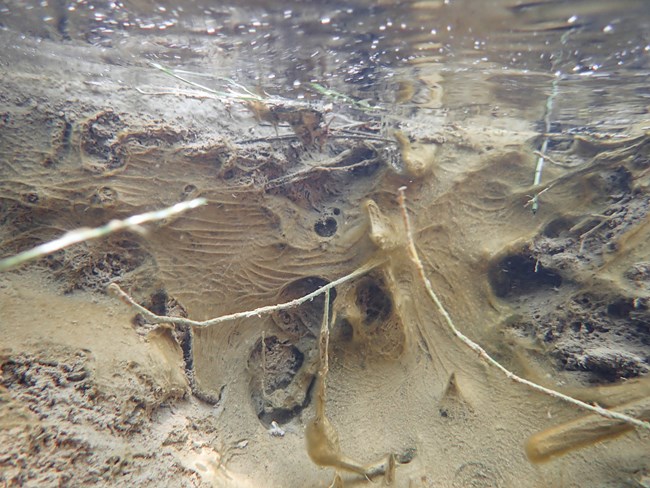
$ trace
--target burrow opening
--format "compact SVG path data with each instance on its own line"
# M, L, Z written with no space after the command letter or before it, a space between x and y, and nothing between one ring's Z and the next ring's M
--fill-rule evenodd
M490 267L488 271L488 280L496 296L500 298L515 297L529 294L544 289L552 289L562 286L562 277L557 273L543 266L530 256L525 254L512 254L497 260Z
M272 314L272 319L277 326L286 333L293 338L299 338L308 335L317 336L322 322L324 305L324 293L294 308L280 311ZM330 282L320 277L312 276L298 279L286 285L279 295L279 303L287 302L304 296L317 290ZM336 289L330 289L330 307L336 298Z
M362 314L364 325L370 325L377 322L386 320L392 312L393 308L392 300L386 290L383 281L368 278L362 281L356 289L356 304Z
M303 365L306 357L296 346L289 341L274 335L257 341L249 356L248 366L251 373L250 390L251 401L257 418L267 427L274 421L280 424L287 423L301 412L310 402L310 392L313 381L313 375L303 376L298 374Z
M317 221L314 226L314 230L319 236L324 237L331 237L336 234L338 226L336 219L332 217L327 217Z

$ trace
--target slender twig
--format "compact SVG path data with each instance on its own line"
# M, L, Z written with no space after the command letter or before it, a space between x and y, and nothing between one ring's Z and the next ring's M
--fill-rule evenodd
M142 224L154 221L162 220L185 211L207 204L207 200L203 198L198 198L193 200L179 203L164 209L132 216L123 220L113 220L102 226L95 228L82 228L70 231L65 234L60 238L40 245L11 257L0 260L0 271L6 271L25 263L78 243L102 237L126 229L136 229Z
M265 380L267 375L266 362L266 335L264 329L262 332L261 354L262 356L262 365L263 373L261 377L261 382L262 398L265 402L267 397L266 393L266 382Z
M343 131L347 134L332 134L328 135L329 138L350 139L370 140L373 141L384 142L390 144L397 144L397 140L382 137L372 134L365 134L361 132L351 133L347 133L349 131Z
M232 82L234 85L244 89L246 93L237 93L229 87L227 92L212 89L204 85L192 81L177 74L172 70L158 63L151 62L150 65L166 74L175 78L185 83L220 97L225 98L233 98L246 101L260 101L264 98L253 93L249 90L236 83Z
M559 392L525 379L511 372L488 354L481 346L474 342L457 329L449 314L433 289L432 285L426 274L424 267L415 247L410 220L405 200L405 193L406 187L401 187L399 199L404 224L408 241L408 249L410 257L416 268L428 295L436 306L449 329L460 341L479 355L483 360L503 373L507 378L552 397L569 403L607 418L625 422L635 426L650 430L650 422L637 419L619 412L615 412L596 405L592 405Z
M178 74L185 74L193 76L213 79L226 82L231 85L235 86L238 88L254 97L260 96L252 92L247 88L243 85L237 82L231 78L219 76L215 76L211 74L207 73L203 73L194 71L179 69L175 69L174 72Z
M378 162L377 158L365 160L346 166L334 166L345 159L343 155L347 156L351 151L345 151L332 160L317 166L312 167L306 170L300 171L290 174L268 181L265 186L265 190L270 190L288 184L298 182L318 173L326 173L352 171L358 168L369 166Z
M559 93L559 84L562 79L562 75L561 71L554 69L562 63L564 53L563 48L566 44L568 37L574 31L569 28L561 37L560 42L562 46L560 50L559 54L553 64L554 76L551 86L551 92L547 98L544 119L545 133L551 133L551 123L555 100ZM533 185L536 186L541 183L542 173L544 162L547 158L546 154L549 142L549 137L544 137L541 147L538 153L538 158L535 171ZM539 202L538 198L540 194L536 194L533 198L531 208L533 215L539 210Z
M548 191L552 188L552 185L550 185L545 188L539 192L535 194L528 200L524 206L524 208L525 208L533 204L537 201L538 197Z
M380 107L372 106L365 100L357 100L342 93L336 91L314 82L308 84L309 87L320 94L335 100L339 100L357 107L365 111L371 111L384 110Z
M595 213L591 213L585 218L576 224L569 228L569 232L572 233L576 232L586 227L593 222L593 219L598 219L598 221L607 220L618 214L616 213L611 215L607 215ZM580 235L581 239L585 235L586 231Z
M310 300L343 283L365 274L382 263L381 261L376 261L368 264L360 268L349 274L335 280L307 295L287 302L274 305L264 306L253 310L235 313L218 317L204 321L197 321L180 317L175 317L161 316L153 313L137 303L115 283L110 284L107 289L144 316L148 320L154 323L165 323L198 327L206 327L229 321L272 313L272 312L294 308Z
M369 132L367 131L351 130L349 127L351 126L330 126L331 131L341 132L346 134L359 135L365 136L368 135L378 137L378 131ZM367 122L356 124L357 125L367 126ZM395 141L392 139L386 139L386 141Z
M533 186L538 186L541 182L542 172L545 159L544 153L546 152L548 144L548 139L545 139L542 144L541 149L539 152L541 154L538 158L534 176ZM541 192L533 196L532 201L531 209L533 214L537 212L539 208L539 203L538 198ZM549 100L551 99L549 96Z
M351 139L383 142L391 144L397 144L396 140L381 137L371 134L366 135L361 133L357 133L353 134L328 134L327 139ZM270 142L288 140L296 140L300 138L295 134L280 134L282 135L264 137L235 141L235 144L241 144L239 145L263 142Z
M579 251L580 255L583 252L584 244L587 238L593 234L599 229L614 218L619 215L616 213L605 217L599 223L589 230L583 233L580 237L580 244Z
M326 383L329 370L328 356L329 340L329 305L330 293L328 289L325 293L325 297L323 317L319 338L319 358L320 362L318 374L320 382L318 386L319 390L318 392L320 397L317 403L317 410L316 415L323 417L325 416L326 395Z
M291 133L292 134L284 134L272 136L262 137L250 139L247 139L235 141L235 144L241 145L248 144L263 142L270 142L288 140L296 140L300 138L295 134Z
M208 99L220 99L216 95L209 93L198 92L194 92L182 90L171 89L166 91L146 91L135 86L135 90L142 95L153 96L171 95L176 96L184 96L189 98Z
M565 168L573 168L576 166L568 163L560 162L554 159L547 154L544 154L540 151L533 151L533 154L543 158L547 161L555 165Z

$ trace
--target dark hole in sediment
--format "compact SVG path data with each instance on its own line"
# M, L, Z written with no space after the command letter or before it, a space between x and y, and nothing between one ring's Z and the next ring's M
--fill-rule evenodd
M611 316L619 318L629 318L630 314L634 309L634 303L630 300L621 299L616 301L612 303L607 306L607 313Z
M332 217L328 217L315 222L314 229L317 234L322 237L331 237L336 233L338 224L336 220Z
M356 293L356 303L363 315L363 320L366 325L387 319L391 313L393 304L381 281L375 281L371 279L367 279L358 286Z
M338 333L337 337L340 341L347 342L351 341L353 339L354 335L353 327L347 319L342 319L336 323L335 329Z
M575 219L573 219L562 217L553 220L547 224L543 231L543 235L551 238L566 237L570 235L569 229L570 229L576 224Z
M272 314L272 319L278 327L288 334L295 337L301 337L308 334L317 336L323 318L324 300L324 293L294 308L280 311ZM320 277L311 276L299 279L288 284L281 292L279 298L280 303L287 302L304 296L317 290L330 282ZM330 305L332 305L336 297L336 289L330 289Z
M250 386L251 400L257 416L264 425L269 426L273 420L280 424L288 422L297 415L309 404L310 398L309 391L311 387L312 381L305 385L305 394L302 400L291 397L283 397L283 390L290 386L304 363L304 354L293 344L276 336L271 336L259 340L251 352L248 361L248 366L252 376Z
M157 315L161 316L166 314L166 305L168 296L165 290L158 290L151 295L151 303L147 308L152 312Z
M503 258L492 264L488 272L488 278L492 288L497 297L504 298L510 296L518 296L528 294L541 289L559 287L562 283L562 278L559 274L540 265L531 257L524 255L511 255Z

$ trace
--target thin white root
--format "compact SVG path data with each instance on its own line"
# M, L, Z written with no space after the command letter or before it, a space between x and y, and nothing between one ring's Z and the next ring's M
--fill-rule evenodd
M427 276L415 246L413 238L411 224L406 205L405 194L406 187L401 186L399 200L408 241L408 248L410 257L415 266L429 296L436 306L448 327L457 338L468 347L477 353L485 361L502 372L508 378L532 389L557 399L570 403L584 409L613 420L622 421L638 427L650 430L650 423L621 413L612 411L596 405L592 405L520 377L510 371L489 355L481 346L474 342L458 330L433 288Z
M126 229L139 231L139 226L145 223L162 220L194 208L207 204L207 200L203 198L197 198L190 201L178 203L165 209L135 215L123 220L113 220L102 226L95 228L82 228L70 231L65 234L60 238L40 245L16 255L0 260L0 271L7 271L25 263L34 260L75 244L105 236Z
M319 344L320 366L319 377L320 375L322 383L323 411L326 397L326 380L329 370L328 353L329 347L329 312L330 290L326 290L324 298L324 307L323 318L319 338Z
M141 314L148 320L154 323L163 323L199 327L206 327L229 321L272 313L272 312L294 308L322 294L343 283L365 274L381 264L381 261L371 263L364 266L347 275L343 276L304 296L287 302L274 305L265 306L252 310L235 313L218 317L204 321L196 321L179 317L170 317L157 315L137 303L115 283L110 284L107 288L108 291L114 294Z

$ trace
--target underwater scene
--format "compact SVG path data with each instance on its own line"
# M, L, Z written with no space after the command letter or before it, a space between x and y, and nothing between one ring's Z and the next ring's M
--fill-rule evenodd
M0 0L0 487L161 487L650 488L650 3L646 0L285 0L95 0Z

